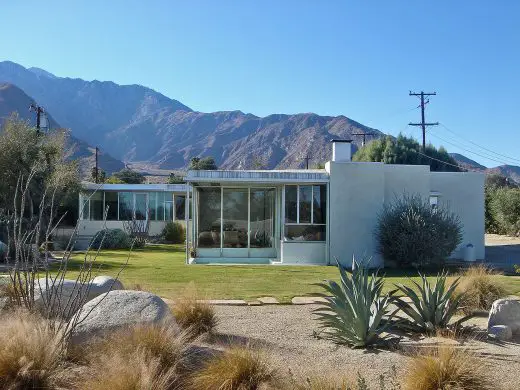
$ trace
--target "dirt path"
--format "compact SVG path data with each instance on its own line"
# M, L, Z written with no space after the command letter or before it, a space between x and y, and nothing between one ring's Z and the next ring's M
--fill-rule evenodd
M395 364L399 374L404 372L408 358L404 352L355 350L345 347L339 347L326 340L322 340L313 336L313 332L318 326L312 319L312 310L317 307L312 305L300 306L284 306L233 307L215 307L220 321L217 330L222 334L220 338L223 343L227 341L249 343L266 349L272 357L272 362L284 376L290 371L296 376L305 378L312 375L327 376L356 376L358 371L374 386L378 384L379 375L389 373ZM474 351L492 366L485 370L505 389L516 389L518 385L518 372L520 372L520 338L513 343L498 345L489 342L472 340L463 345ZM426 339L419 343L412 343L413 347L435 343L437 339ZM485 327L485 319L476 322L479 326ZM444 342L460 344L451 340L444 340Z

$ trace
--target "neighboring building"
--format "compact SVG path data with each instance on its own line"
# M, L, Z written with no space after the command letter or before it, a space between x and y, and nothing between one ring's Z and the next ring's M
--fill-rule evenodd
M187 204L188 186L184 184L105 184L83 183L83 190L80 194L79 201L80 218L78 229L78 235L87 238L92 237L105 227L109 229L124 228L124 221L135 219L140 220L150 219L150 235L159 235L168 221L179 221L184 224L186 219L186 212L190 210ZM104 216L106 211L106 221Z
M463 242L451 256L460 259L467 244L473 244L478 259L484 259L484 174L469 172L430 172L429 166L407 165L394 165L351 161L351 145L349 141L333 141L333 157L323 170L218 171L188 171L186 180L193 194L191 236L196 238L187 254L189 263L301 264L335 264L334 258L349 266L353 255L358 258L369 257L374 267L383 265L374 235L379 213L385 203L404 193L417 194L430 199L432 207L447 206L459 216L464 226Z

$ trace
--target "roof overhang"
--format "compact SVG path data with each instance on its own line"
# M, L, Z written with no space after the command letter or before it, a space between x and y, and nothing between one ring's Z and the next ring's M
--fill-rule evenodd
M238 183L327 183L329 180L329 174L324 170L317 170L210 170L189 170L185 178L187 182L198 183L227 183L231 182Z
M82 182L82 186L84 190L113 191L153 191L162 192L160 191L169 192L184 192L184 193L188 190L189 186L185 184L99 184L88 182Z

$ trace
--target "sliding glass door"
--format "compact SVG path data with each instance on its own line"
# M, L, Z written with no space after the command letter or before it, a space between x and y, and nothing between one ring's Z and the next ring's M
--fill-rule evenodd
M233 189L231 188L223 188L223 201L222 246L223 250L222 255L225 257L248 257L248 238L249 234L248 223L248 205L249 199L248 188Z

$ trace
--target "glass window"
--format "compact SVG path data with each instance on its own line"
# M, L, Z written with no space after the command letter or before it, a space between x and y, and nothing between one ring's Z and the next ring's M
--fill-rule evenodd
M116 192L105 192L104 195L105 204L104 208L108 208L107 213L107 220L118 220L118 193Z
M198 227L198 247L203 248L220 248L221 209L221 188L198 188L197 192L198 196L198 214L197 212L198 219L197 223Z
M326 224L326 185L314 185L313 188L313 224Z
M144 193L135 193L135 211L134 215L136 220L146 220L148 217L147 209L148 201L148 194Z
M165 215L165 221L172 221L173 219L173 202L169 201L168 201L164 203Z
M153 221L157 220L157 203L156 205L157 199L157 192L151 192L149 193L148 194L148 210L149 218L152 222Z
M165 193L163 192L158 192L156 193L157 199L157 220L160 221L164 221L165 213L164 200L165 202Z
M248 248L248 188L238 189L223 188L223 248Z
M312 195L312 186L299 186L299 223L311 223Z
M274 241L274 205L275 193L274 189L251 189L250 196L250 226L251 230L250 243L250 248L269 248L273 247Z
M119 220L124 220L128 221L133 219L133 192L119 192Z
M298 186L285 186L285 223L297 223L297 211L298 207L297 202L297 196Z
M89 197L92 193L85 192L80 194L80 206L82 210L81 213L81 219L84 220L89 220L90 218L90 206Z
M185 218L186 197L183 195L175 195L175 219L178 220L184 220Z
M99 191L93 193L90 199L90 218L91 220L102 221L104 217L103 196L103 192Z
M326 225L285 225L285 240L290 241L326 241Z

